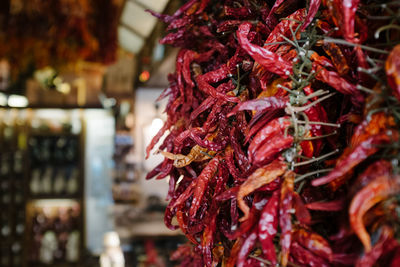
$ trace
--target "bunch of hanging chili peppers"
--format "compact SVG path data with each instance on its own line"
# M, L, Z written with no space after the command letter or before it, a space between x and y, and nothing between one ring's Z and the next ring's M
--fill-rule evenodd
M180 228L190 242L180 247L171 257L182 262L183 266L400 266L400 178L399 174L400 144L399 138L400 112L400 2L341 0L278 1L256 0L189 0L172 15L153 14L168 24L167 33L160 43L180 47L176 62L176 71L168 77L170 85L159 98L168 97L167 121L148 147L147 157L159 141L158 151L166 158L146 177L159 179L169 177L168 206L165 213L165 224L172 229Z

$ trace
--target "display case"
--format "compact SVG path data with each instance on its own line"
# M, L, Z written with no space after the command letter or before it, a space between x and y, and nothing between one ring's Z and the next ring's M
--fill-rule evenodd
M25 215L25 174L24 163L26 159L26 131L25 127L26 113L22 113L15 110L0 110L0 116L1 120L0 129L0 219L0 266L8 267L9 266L21 266L24 253Z
M84 231L84 183L83 160L84 156L83 145L82 116L79 111L75 110L47 112L43 110L33 112L28 124L29 132L27 143L26 180L26 190L27 194L26 203L26 250L25 265L30 266L71 266L80 262L83 249Z

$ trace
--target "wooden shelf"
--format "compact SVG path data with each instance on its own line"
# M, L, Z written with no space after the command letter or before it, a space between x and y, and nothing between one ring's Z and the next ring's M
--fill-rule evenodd
M74 200L80 200L81 198L81 196L77 194L70 195L58 194L36 194L34 195L30 195L29 199L32 200L48 200L57 199Z

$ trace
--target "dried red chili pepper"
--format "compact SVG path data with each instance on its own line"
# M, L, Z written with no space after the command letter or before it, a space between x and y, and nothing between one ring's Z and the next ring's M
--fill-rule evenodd
M288 171L285 175L281 190L280 202L279 211L279 224L281 231L280 241L281 251L281 257L280 262L283 267L287 266L292 240L292 219L293 199L294 183L295 173L292 171Z
M244 221L248 218L249 214L249 208L245 202L244 197L262 186L271 182L281 175L285 172L287 167L285 163L276 159L275 161L269 164L264 167L258 169L252 174L248 178L240 187L237 195L238 203L239 208L243 211L244 215L239 221Z
M314 254L325 259L330 262L333 260L333 253L331 248L327 240L326 240L321 236L313 232L308 231L304 229L301 228L293 232L293 241L296 242Z
M304 203L301 197L297 192L293 192L294 209L295 211L296 217L301 224L307 225L311 224L311 216Z
M288 101L288 97L278 97L270 96L272 97L260 98L240 103L227 115L231 116L235 114L239 111L245 110L262 111L266 111L279 109L283 109L285 108Z
M321 3L321 0L311 0L309 3L309 8L307 12L307 16L305 17L304 22L301 28L301 30L303 30L311 23L317 12Z
M302 264L302 266L310 266L327 267L331 265L323 259L324 258L319 257L312 253L308 250L304 248L296 242L293 242L291 246L291 255L294 259L296 263Z
M386 60L385 66L387 78L389 84L393 90L394 94L400 102L400 62L400 45L396 45L393 49Z
M276 189L273 193L271 197L263 208L258 225L258 238L261 244L262 249L264 257L272 263L272 265L276 265L277 259L274 245L273 240L277 232L278 222L278 208L280 196L279 195L280 191Z
M265 48L258 46L254 44L251 44L247 37L250 31L252 24L244 22L240 25L237 31L237 35L240 45L253 59L264 67L269 71L277 74L283 77L288 77L288 75L292 73L292 67L290 63L286 61L276 54Z
M316 202L308 203L307 202L306 207L311 210L330 211L340 211L344 209L345 208L345 204L342 198L338 200L331 201L325 202Z
M258 229L256 226L250 233L244 241L242 245L238 254L237 262L237 266L240 267L248 266L245 264L248 254L250 253L254 246L257 240L257 233Z
M328 43L324 42L323 46L322 46L324 50L328 55L331 58L332 62L336 69L338 73L342 76L348 73L349 69L350 69L347 63L347 61L341 50L339 46L334 43L330 42Z
M194 218L195 215L200 206L203 196L209 181L214 175L217 170L219 164L220 158L220 156L215 156L207 165L196 179L196 185L193 190L193 197L192 204L190 208L189 213L190 218Z
M278 134L282 134L286 128L290 126L291 122L290 123L289 117L281 117L276 119L275 119L270 122L264 127L260 130L258 132L251 142L248 149L248 157L250 161L252 161L259 147L263 145L267 140L273 136L275 136Z
M294 141L293 136L289 135L286 136L278 134L270 138L259 147L257 151L252 158L252 163L257 166L260 166L268 163L275 159L279 152L280 152L292 146L293 142Z
M358 260L355 265L357 267L373 267L376 262L382 255L384 252L389 253L399 245L394 238L394 234L392 228L386 225L382 226L380 230L380 234L379 238L370 251L366 253L360 258Z
M388 143L398 139L397 134L398 133L389 131L391 135L390 137L387 133L385 133L374 135L362 142L357 146L353 148L349 154L348 154L338 162L334 170L326 176L312 181L312 185L317 186L325 184L330 182L344 175L358 164L364 160L371 155L377 152L379 149L376 145Z
M344 21L343 26L344 37L347 41L352 42L356 42L355 37L355 33L354 29L355 25L355 16L360 0L343 0L341 8L342 6L343 17Z
M380 176L366 186L358 192L352 200L349 211L350 223L353 230L357 235L363 244L366 252L370 252L372 248L369 234L368 234L363 223L363 215L372 207L379 202L391 195L395 194L399 192L400 188L399 178L397 177Z
M313 69L315 70L316 74L316 79L317 79L331 86L338 91L344 94L349 95L350 95L352 99L352 103L357 106L358 106L362 103L363 103L364 98L360 91L356 88L356 86L350 83L346 80L338 75L339 74L333 71L329 71L317 64L313 63Z

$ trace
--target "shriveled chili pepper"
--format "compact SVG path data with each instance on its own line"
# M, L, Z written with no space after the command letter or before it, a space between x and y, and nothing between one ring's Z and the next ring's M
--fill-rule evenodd
M328 262L322 258L315 255L308 250L304 248L296 242L293 242L291 246L291 254L295 261L296 262L303 265L304 266L326 267L330 266Z
M304 203L301 197L297 192L293 192L293 199L294 203L293 203L296 216L299 222L305 225L307 225L311 224L311 216Z
M337 44L329 42L329 43L324 42L323 47L324 51L329 55L338 73L342 76L348 73L349 69L350 69L348 65L345 57L342 52L340 48Z
M264 257L268 260L274 265L277 263L277 259L274 245L273 240L277 232L278 222L278 208L280 196L279 195L281 191L277 190L273 192L271 197L263 208L258 225L258 238L261 244L262 249Z
M315 64L313 64L313 68L315 69L316 74L316 78L321 81L326 83L331 86L338 91L342 93L347 95L351 95L352 101L354 105L358 106L362 103L364 98L360 91L356 88L356 86L350 83L346 80L338 75L339 74L333 71L329 71L319 65Z
M247 219L249 215L249 208L245 202L244 197L262 186L271 182L277 178L277 177L282 175L286 171L287 167L285 163L278 160L276 160L264 167L258 169L252 174L248 178L240 187L237 195L238 203L239 208L243 211L244 215L239 221L243 221Z
M245 264L248 254L250 253L254 246L257 240L257 233L258 229L256 226L250 233L244 241L242 245L238 254L237 262L237 266L239 267L243 267L247 265Z
M264 144L269 138L277 134L282 134L286 128L290 126L291 122L290 123L289 117L281 117L276 119L275 119L270 122L258 132L251 142L248 149L248 157L250 161L252 161L256 152L257 152L258 148Z
M333 260L333 253L328 241L321 236L316 233L308 231L302 228L301 228L293 232L293 241L298 243L305 248L314 254L319 256L325 259L330 262Z
M292 135L290 135L284 136L282 132L281 134L283 135L276 135L272 137L259 147L257 151L254 155L252 159L253 164L257 166L262 166L260 165L266 164L272 161L278 154L280 152L292 146L294 140Z
M190 218L193 218L196 214L197 210L198 210L205 191L209 181L214 175L217 170L219 164L220 158L220 156L215 156L207 165L196 179L196 185L193 190L193 197L192 204L189 211Z
M362 142L367 139L372 135L375 135L385 131L389 128L393 127L395 124L393 116L389 116L383 112L378 112L363 120L355 129L353 135L351 139L351 146L356 146Z
M328 211L341 211L345 207L343 199L341 199L337 200L324 202L316 202L308 203L307 202L306 207L311 210Z
M389 176L392 171L392 164L389 162L385 160L380 160L371 164L363 173L358 176L352 188L352 191L355 192L369 184L369 182L373 181L376 177L383 176Z
M342 9L344 22L343 25L344 37L347 41L351 42L355 42L355 33L354 29L355 25L355 16L360 0L343 0L342 3Z
M388 197L399 192L400 188L399 178L397 177L380 176L366 186L357 193L352 200L349 210L350 224L353 230L357 235L361 241L364 246L366 253L370 252L372 247L371 244L370 237L364 226L363 221L363 215L372 207L379 202Z
M400 45L396 45L390 53L385 63L385 67L387 79L389 84L393 90L394 94L400 102L400 49Z
M287 266L292 240L292 219L293 199L294 183L295 173L292 171L287 171L284 176L284 180L282 185L280 197L279 214L279 225L281 230L280 243L281 251L281 255L280 262L283 267Z
M292 67L290 63L282 59L283 58L267 49L250 43L247 37L250 31L252 24L245 22L239 26L237 31L237 35L239 42L241 46L253 59L264 67L269 71L277 74L283 77L287 77L288 75L292 73Z
M271 51L277 51L275 50L279 47L278 43L277 45L269 45L267 44L273 43L280 42L284 40L283 36L288 37L292 37L292 31L294 32L299 25L300 21L303 21L306 15L306 9L304 8L298 10L294 12L285 19L282 20L272 31L265 42L266 45L263 47Z
M304 22L301 28L301 30L303 30L311 23L315 16L318 10L321 3L321 0L311 0L309 3L309 9L307 10L307 14L305 18Z
M322 185L332 181L344 175L358 164L364 160L371 155L377 152L379 149L376 145L388 143L394 140L397 140L397 133L388 131L388 133L385 133L374 135L367 139L357 146L352 149L350 153L340 160L333 171L332 171L326 176L312 181L313 186L317 186ZM391 134L391 136L387 135L389 132Z
M240 237L235 241L235 242L233 245L231 251L230 249L230 253L226 266L229 267L234 267L236 264L238 256L240 251L243 246L244 240L245 242L244 238Z
M279 109L283 109L285 108L288 101L288 97L276 97L270 96L272 97L260 98L243 102L237 105L228 115L229 116L235 114L239 111L246 110L261 111L265 111Z
M387 226L383 225L380 230L380 234L379 238L370 251L366 253L356 262L355 266L358 267L373 267L376 262L382 255L385 252L389 252L396 248L399 244L395 241L393 231L391 227Z

